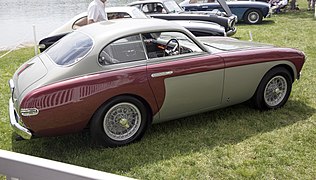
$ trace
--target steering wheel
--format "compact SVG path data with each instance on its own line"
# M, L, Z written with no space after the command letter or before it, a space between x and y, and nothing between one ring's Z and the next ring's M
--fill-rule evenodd
M176 55L180 54L180 45L177 39L171 38L173 39L171 39L166 43L165 48L165 53L168 55ZM175 46L173 48L169 49L168 48L171 43L175 43Z

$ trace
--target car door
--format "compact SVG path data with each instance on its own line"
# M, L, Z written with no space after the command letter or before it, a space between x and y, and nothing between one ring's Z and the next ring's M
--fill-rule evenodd
M222 101L222 97L224 73L224 64L222 59L216 55L212 55L208 52L203 51L195 42L182 32L157 32L143 35L144 40L148 57L147 68L147 78L154 94L159 108L159 113L155 115L153 122L159 122L186 116L200 112L206 111L220 105Z

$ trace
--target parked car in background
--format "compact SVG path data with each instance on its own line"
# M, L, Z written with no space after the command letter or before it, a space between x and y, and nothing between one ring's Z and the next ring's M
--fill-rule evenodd
M219 11L205 12L187 12L182 9L174 0L143 0L139 1L135 1L127 5L129 6L133 6L138 8L142 11L147 15L154 18L158 18L168 20L188 20L203 21L216 23L224 27L226 32L227 36L230 36L236 33L236 29L235 24L238 18L234 15L232 15L227 5L224 0L218 0L221 2L221 6L227 11L223 12Z
M9 101L10 122L14 130L25 139L30 139L37 136L56 136L81 131L88 128L94 140L104 145L114 147L128 144L141 138L152 123L158 123L229 106L251 100L255 107L263 110L281 108L289 98L293 82L298 79L305 60L304 54L298 50L233 39L228 37L203 37L197 38L185 28L172 22L156 19L124 19L119 21L107 21L93 24L81 28L67 35L44 52L24 63L14 74L9 83L12 96Z
M263 18L266 18L269 14L270 5L269 4L265 2L249 1L227 1L227 4L233 14L237 15L238 19L238 21L244 21L245 23L252 24L258 24L262 22ZM216 1L211 2L206 0L198 0L193 2L192 0L185 0L179 4L186 11L212 11L216 9L223 11L223 10L219 3L214 2Z
M85 12L76 16L67 22L63 25L52 32L46 37L39 41L39 48L42 53L45 50L54 43L69 33L83 26L87 25L87 13ZM172 21L188 29L192 33L196 36L226 36L225 28L215 23L203 21L187 20L176 20ZM109 20L119 19L124 18L128 18L145 19L150 18L137 8L135 7L109 7L105 9Z

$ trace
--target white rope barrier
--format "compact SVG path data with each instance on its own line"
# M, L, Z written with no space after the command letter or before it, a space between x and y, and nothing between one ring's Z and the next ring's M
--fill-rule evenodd
M17 49L18 49L19 46L24 44L22 42L30 35L26 35L23 39L23 41L21 41L14 46L14 47L10 49L4 54L0 56L0 60L1 59L9 54L13 51ZM35 25L32 25L33 29L34 43L34 49L35 57L38 53L38 49L36 35L36 30Z
M1 59L13 51L17 49L17 47L21 45L23 43L18 43L18 44L4 54L0 56L0 60Z

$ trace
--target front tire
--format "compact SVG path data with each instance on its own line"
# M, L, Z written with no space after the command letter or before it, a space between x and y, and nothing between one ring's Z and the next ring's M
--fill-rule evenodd
M290 94L292 87L293 80L291 75L287 69L280 67L271 70L265 75L260 83L254 96L252 100L253 105L257 108L261 110L276 109L282 107L287 101L290 95Z
M119 96L110 101L99 108L92 118L90 129L90 132L93 140L98 144L110 147L114 147L126 145L140 139L144 134L147 127L149 121L148 112L146 108L142 102L135 98L130 96Z
M251 9L249 10L245 13L244 20L247 24L260 24L262 22L263 16L261 12L261 11L255 9Z

